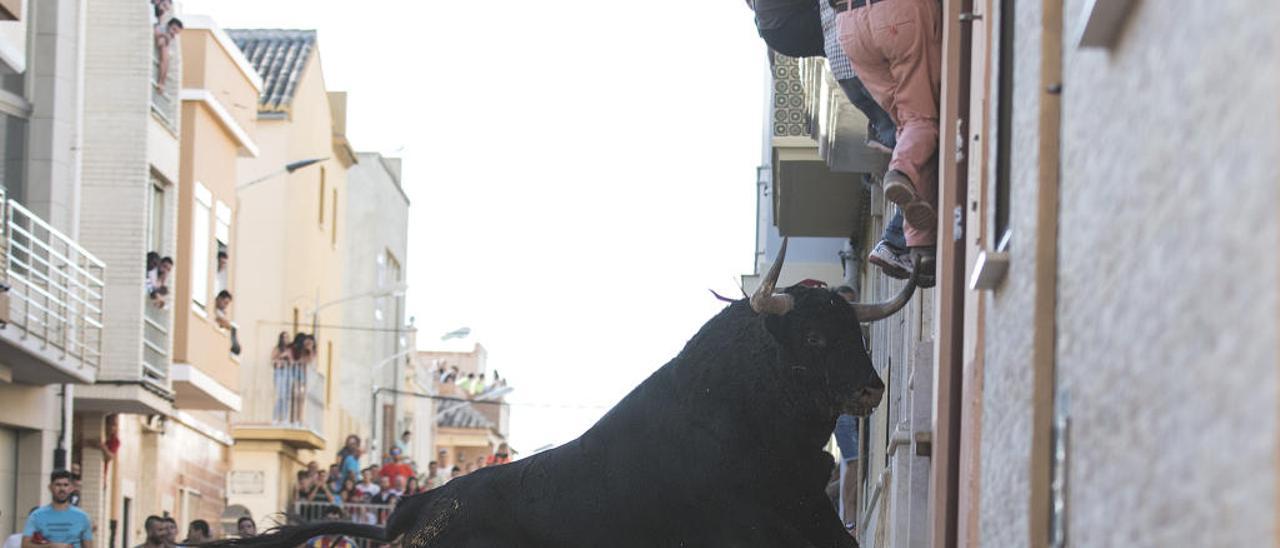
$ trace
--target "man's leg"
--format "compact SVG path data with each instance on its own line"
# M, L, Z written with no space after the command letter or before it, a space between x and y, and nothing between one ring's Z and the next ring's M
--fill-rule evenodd
M852 104L860 110L868 119L870 123L868 139L883 146L890 153L896 145L896 127L888 113L880 106L860 80L857 77L838 81L843 91Z
M926 240L931 242L937 214L931 204L936 191L935 183L922 173L936 152L938 133L938 87L940 79L940 9L934 0L886 0L842 14L841 38L843 46L848 41L847 54L867 88L898 124L897 144L884 182L887 198L902 206L908 227L907 242ZM912 238L912 226L929 237Z

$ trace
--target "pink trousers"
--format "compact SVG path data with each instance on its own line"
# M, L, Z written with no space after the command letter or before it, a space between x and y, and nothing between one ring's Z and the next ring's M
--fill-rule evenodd
M940 7L937 0L880 0L862 7L840 13L838 17L839 42L859 77L878 104L888 112L897 126L897 142L889 166L904 173L912 182L918 197L936 206L937 169L935 155L938 146L941 55L941 22ZM909 246L935 245L936 231L922 231L906 223L905 236Z

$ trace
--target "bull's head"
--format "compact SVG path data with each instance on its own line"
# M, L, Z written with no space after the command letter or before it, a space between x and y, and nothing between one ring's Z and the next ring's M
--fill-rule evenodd
M874 304L849 303L841 296L830 290L796 286L775 294L776 284L784 261L787 243L784 239L779 255L749 302L756 313L767 314L766 325L774 337L791 356L796 365L824 378L827 395L839 412L859 416L866 416L880 403L885 387L873 366L864 345L860 323L881 320L899 311L910 299L916 286L914 279L908 282L905 288L891 300Z

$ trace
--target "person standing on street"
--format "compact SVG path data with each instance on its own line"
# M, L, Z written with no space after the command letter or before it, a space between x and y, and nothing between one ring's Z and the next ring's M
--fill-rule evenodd
M167 546L165 540L167 532L167 525L161 516L151 515L146 518L144 522L144 529L146 536L144 543L133 548L164 548Z
M28 517L23 535L22 548L94 548L91 520L87 513L70 504L70 496L73 490L72 473L66 470L59 470L51 473L49 488L53 502L36 510Z
M905 219L906 241L916 262L931 260L935 247L937 216L935 207L937 179L936 157L939 133L939 101L941 69L941 16L938 0L830 0L838 14L837 20L840 44L860 79L877 103L889 113L898 129L896 142L883 184L886 199L898 205Z

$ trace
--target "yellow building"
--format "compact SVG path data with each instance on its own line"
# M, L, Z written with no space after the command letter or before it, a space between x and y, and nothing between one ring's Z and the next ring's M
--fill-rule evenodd
M356 160L345 138L345 95L327 92L315 32L304 30L229 30L229 34L264 81L254 136L261 150L257 158L240 159L241 178L249 181L240 187L236 229L243 245L236 247L236 317L240 326L242 409L233 419L233 448L229 503L242 506L256 518L285 510L297 470L313 459L327 466L343 441L339 426L343 422L334 387L338 365L340 332L324 327L341 324L343 295L343 217L347 170ZM274 350L281 336L294 341L299 335L315 337L310 359L282 356Z

